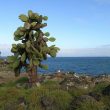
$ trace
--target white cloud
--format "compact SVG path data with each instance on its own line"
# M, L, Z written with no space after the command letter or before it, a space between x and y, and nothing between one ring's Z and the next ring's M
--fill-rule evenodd
M1 57L2 56L7 56L12 54L10 50L11 50L11 45L7 44L0 44Z
M80 48L66 49L61 49L59 53L58 52L58 56L62 56L73 57L71 56L75 57L88 56L92 56L90 57L95 56L101 56L99 57L104 56L110 56L110 44L106 45L104 45L94 48ZM0 44L0 51L3 53L0 55L5 56L12 55L11 50L10 52L11 48L11 44Z
M1 50L6 49L12 48L11 47L11 45L7 44L0 44L0 48Z
M103 45L105 46L101 46L96 48L84 48L70 49L61 49L61 50L58 55L58 56L62 56L73 57L71 56L75 57L79 57L84 56L82 57L87 56L91 56L92 57L97 56L101 56L99 57L104 56L110 56L110 45L106 46L108 45Z
M110 48L110 44L106 44L108 45L103 45L98 48Z

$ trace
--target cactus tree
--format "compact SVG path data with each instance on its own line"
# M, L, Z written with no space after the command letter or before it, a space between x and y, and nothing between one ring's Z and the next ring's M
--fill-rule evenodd
M27 72L29 76L29 80L31 83L35 83L37 80L37 68L39 67L44 69L48 69L48 66L42 64L42 61L47 59L47 56L50 55L52 57L56 57L56 55L59 50L59 48L54 45L50 46L47 45L47 43L48 41L53 42L55 41L55 38L50 36L49 32L45 32L45 34L41 29L47 26L47 24L42 21L46 21L48 18L47 16L43 16L38 14L39 13L33 13L30 9L28 12L28 15L21 14L19 17L19 19L25 24L21 27L18 27L16 31L14 33L14 40L17 41L21 41L21 43L16 44L12 44L12 47L11 52L15 54L13 56L8 56L8 60L12 66L15 73L15 76L19 76L20 75L20 71L22 67L25 67Z

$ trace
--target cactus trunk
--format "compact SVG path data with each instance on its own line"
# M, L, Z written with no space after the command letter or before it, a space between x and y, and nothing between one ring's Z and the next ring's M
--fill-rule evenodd
M28 72L29 74L28 73L29 77L29 81L31 87L32 86L36 85L37 79L37 67L36 66L32 66L34 67Z

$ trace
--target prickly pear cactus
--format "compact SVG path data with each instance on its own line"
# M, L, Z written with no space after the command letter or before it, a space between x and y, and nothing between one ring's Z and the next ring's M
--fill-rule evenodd
M29 69L30 70L33 72L32 70L36 67L36 68L39 67L44 69L48 69L48 66L41 63L44 60L46 60L48 55L50 55L52 57L56 57L56 55L59 50L59 48L54 45L50 46L47 45L47 43L48 41L53 42L55 41L55 38L50 36L49 32L45 32L45 34L41 29L47 26L47 25L48 24L43 22L49 19L47 18L49 17L40 15L37 13L35 13L30 10L28 11L28 15L21 14L19 17L20 20L24 23L22 27L18 27L16 31L14 33L14 40L17 41L21 41L21 43L16 44L12 44L12 47L11 52L15 54L13 56L8 56L8 61L10 62L12 66L16 76L20 75L20 71L23 66L25 66L28 73Z

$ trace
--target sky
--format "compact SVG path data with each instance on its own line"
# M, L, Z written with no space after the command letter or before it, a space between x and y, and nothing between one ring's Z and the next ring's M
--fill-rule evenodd
M45 32L49 31L52 37L53 35L56 39L56 43L55 41L56 46L60 47L60 49L61 49L57 56L65 56L69 57L76 56L110 56L110 0L8 0L1 0L0 3L0 51L2 52L2 56L6 56L11 54L10 50L12 42L13 43L15 43L13 34L17 27L22 26L23 24L17 17L21 14L27 14L28 10L32 10L40 14L45 15L49 18L47 22L48 26L44 29L42 30Z

